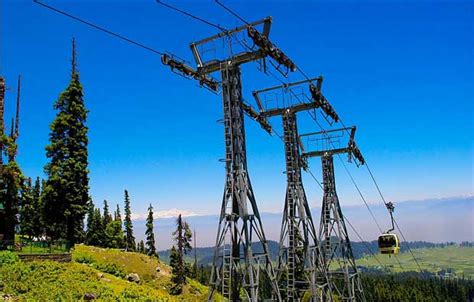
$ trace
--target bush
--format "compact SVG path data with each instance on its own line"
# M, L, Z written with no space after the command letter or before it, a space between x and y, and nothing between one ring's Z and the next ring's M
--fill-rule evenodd
M19 261L19 258L17 254L13 252L9 251L0 251L0 266L6 265L8 264L12 264Z

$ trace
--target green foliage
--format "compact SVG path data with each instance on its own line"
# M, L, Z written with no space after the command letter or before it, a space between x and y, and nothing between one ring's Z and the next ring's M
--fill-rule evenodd
M87 148L88 142L86 121L88 112L84 104L82 88L77 71L73 68L70 84L54 104L54 109L58 110L56 117L50 126L51 132L49 137L50 143L46 148L46 154L50 161L45 167L47 179L42 198L44 202L45 219L48 234L53 238L66 238L70 243L80 242L83 238L83 221L89 205L88 152Z
M103 215L103 225L106 226L112 221L112 217L109 211L109 209L108 205L107 200L104 200Z
M94 207L93 202L89 207L87 219L86 244L100 247L119 248L123 248L123 234L121 222L117 220L112 220L111 216L108 212L108 206L106 202L104 204L104 211L105 215L102 216L99 209Z
M80 245L76 245L73 254L74 261L80 261L87 264L87 266L97 268L102 268L106 263L113 264L117 267L121 268L125 274L134 273L138 274L141 280L140 283L143 286L147 286L161 290L166 294L168 301L206 301L208 288L192 280L187 278L187 283L182 288L182 294L178 296L172 296L168 295L173 291L174 284L171 280L172 273L170 267L164 264L157 257L150 257L144 254L132 252L126 252L115 249L109 249ZM142 294L141 298L149 297Z
M181 294L182 292L183 285L185 284L186 280L185 276L184 271L183 261L179 253L175 247L173 246L170 253L170 265L172 268L172 276L171 280L174 284L171 291L172 294L177 295Z
M409 274L373 275L369 274L363 275L362 281L367 301L441 301L471 301L474 297L474 282L471 280L458 279L446 280L436 278L426 279L422 279L417 273L411 273Z
M110 248L122 248L123 246L123 234L122 227L120 221L110 221L106 227L105 233L106 237L106 246Z
M34 207L34 201L32 181L31 178L28 178L21 196L21 202L19 214L20 214L19 222L21 234L31 237L35 236L34 235L33 227L34 228L33 222L33 218L35 214L36 210Z
M148 210L148 214L146 222L146 233L145 231L146 239L146 247L145 251L147 255L152 256L157 256L155 242L155 237L153 227L153 208L151 204L150 203Z
M33 186L31 178L28 178L25 183L23 190L21 192L21 198L19 214L19 222L20 230L21 234L29 237L30 238L34 237L38 238L44 234L44 226L42 214L43 214L43 208L42 203L40 198L41 192L40 179L37 177Z
M43 203L41 199L41 182L39 177L37 177L34 185L32 191L33 202L32 203L32 207L34 210L31 216L30 226L31 228L31 235L38 238L43 235L45 231L44 220L42 215L44 211L43 210Z
M87 244L97 246L105 246L106 240L105 228L103 224L103 220L99 209L95 208L93 211L89 210L89 214L92 217L90 222L88 218L88 223L89 227L86 234L86 240Z
M192 232L187 222L183 221L181 215L179 215L176 222L177 228L173 233L174 239L177 244L177 249L173 246L171 250L170 257L170 264L173 273L172 280L174 284L173 290L173 294L181 294L183 285L186 283L186 276L190 276L190 268L184 261L184 255L189 253L192 249L191 244L192 236Z
M121 224L122 224L122 220L121 216L120 209L119 205L117 203L116 211L114 213L114 219L115 221L119 221L120 223Z
M19 258L17 254L13 252L9 251L0 251L0 267L4 265L11 264L19 261Z
M137 245L136 250L138 252L144 254L146 254L145 249L145 245L143 241L144 240L140 240Z
M125 218L124 222L125 234L125 249L134 251L136 247L135 238L133 234L133 227L131 217L131 213L130 200L129 195L127 190L124 191L125 197Z
M96 295L98 301L129 301L133 297L135 301L168 301L166 292L128 282L107 274L99 278L98 271L85 265L77 263L59 263L46 261L44 262L17 263L0 267L0 292L14 296L16 301L82 301L85 294L92 294Z
M2 204L4 209L5 219L4 223L7 228L5 232L3 240L6 242L14 242L15 227L18 223L17 219L17 215L19 211L19 206L21 202L22 195L24 196L25 189L24 182L25 179L18 164L16 163L15 158L17 151L16 137L13 133L12 136L2 135L0 136L1 144L3 147L0 153L0 157L8 156L8 163L3 165L0 185L0 201Z

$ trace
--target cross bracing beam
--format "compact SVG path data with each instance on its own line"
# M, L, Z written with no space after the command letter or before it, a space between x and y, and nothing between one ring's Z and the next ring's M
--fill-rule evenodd
M327 144L330 148L323 148L320 150L306 151L302 153L302 158L319 157L326 155L333 155L347 153L350 162L354 158L358 166L365 164L365 160L357 145L355 141L356 126L347 127L336 129L326 130L322 131L302 134L298 137L301 142L302 138L315 137L319 137L318 140L331 140L330 134L339 132L340 133L350 132L347 147L341 148L335 148L332 143Z

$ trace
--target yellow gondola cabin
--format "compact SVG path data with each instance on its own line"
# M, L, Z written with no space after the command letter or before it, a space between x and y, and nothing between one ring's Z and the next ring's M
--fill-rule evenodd
M378 239L378 244L379 250L381 254L398 254L400 250L399 240L396 234L389 233L385 233L385 234L380 235Z

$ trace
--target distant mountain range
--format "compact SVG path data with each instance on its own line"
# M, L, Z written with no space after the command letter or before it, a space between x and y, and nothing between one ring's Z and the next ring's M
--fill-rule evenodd
M194 252L196 252L196 257L199 265L207 266L212 264L214 249L213 247L202 247L200 248L196 248L196 251L191 251L190 255L187 255L187 261L191 262L194 261ZM353 252L355 259L360 258L366 255L370 255L370 251L376 254L378 253L378 248L377 241L373 241L369 242L351 242ZM416 241L408 243L411 249L443 247L455 243L435 243L420 241ZM278 257L279 249L279 243L275 241L269 240L268 243L271 260L276 261ZM169 262L169 258L170 250L168 250L159 252L160 259L166 262ZM408 247L405 243L401 245L401 252L407 251Z
M457 242L468 241L474 241L473 227L474 215L474 196L469 196L451 198L396 202L395 216L399 225L408 241L446 242L451 241ZM346 219L354 226L365 241L376 240L380 232L371 217L364 205L358 206L346 206L341 202ZM219 217L215 215L206 215L186 216L186 212L183 212L185 219L196 232L197 238L197 246L214 246ZM176 228L175 217L155 218L155 233L158 250L167 250L174 244L171 234ZM267 213L263 212L261 215L266 237L269 240L277 241L279 237L282 213ZM386 208L381 204L370 206L383 231L389 228L389 218ZM138 241L145 238L145 220L139 219L133 221L135 235ZM312 211L314 221L319 224L320 209L315 207ZM349 234L352 241L358 240L358 236L348 227ZM376 245L371 245L374 249Z

